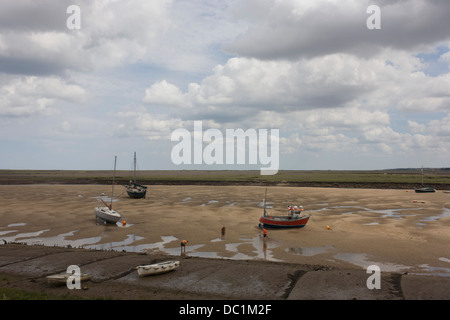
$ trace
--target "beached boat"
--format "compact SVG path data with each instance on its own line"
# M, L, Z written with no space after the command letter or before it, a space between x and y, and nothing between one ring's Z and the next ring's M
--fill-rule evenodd
M145 198L147 190L147 187L140 185L134 182L130 181L130 182L128 185L124 186L126 189L127 193L130 198Z
M111 200L110 205L106 204L101 198L101 200L105 206L103 207L95 207L95 214L96 218L108 223L114 223L118 222L121 217L119 213L112 209L112 204L114 192L115 176L117 157L118 156L115 156L114 169L112 188Z
M263 216L261 216L259 220L262 225L266 228L299 228L304 227L307 223L310 217L309 215L304 215L303 212L304 211L303 206L288 205L288 214L284 216L277 216L268 214L266 208L266 202L264 198L264 212Z
M96 218L109 223L114 223L118 222L121 218L121 215L117 212L105 204L107 206L101 207L97 207L95 208L95 212Z
M415 192L418 193L426 193L435 192L435 189L431 187L424 187L426 186L419 188L415 189Z
M136 183L136 151L134 154L134 171L133 180L130 180L129 184L124 186L127 192L127 193L130 198L145 198L147 190L147 187L144 186Z
M174 270L180 266L180 262L178 261L165 261L167 262L156 263L158 264L145 265L141 265L136 267L137 270L140 277L159 274L165 273Z
M307 223L310 217L309 215L303 215L303 211L295 208L292 210L288 210L288 215L284 216L278 216L270 215L266 213L261 217L259 221L263 224L264 227L269 228L299 228L304 227Z
M47 276L46 278L48 283L54 285L63 285L67 284L67 280L68 280L70 276L74 276L74 274L70 273L59 273L61 274L56 274ZM90 276L86 274L82 274L80 275L79 276L80 282L86 281L90 279Z
M415 191L417 193L430 193L435 192L435 189L431 187L424 186L423 179L424 175L424 171L422 166L421 172L422 176L422 186L420 188L416 188Z

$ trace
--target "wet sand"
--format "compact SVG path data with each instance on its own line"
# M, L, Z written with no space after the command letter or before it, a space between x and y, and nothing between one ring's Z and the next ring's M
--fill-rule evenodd
M262 204L266 187L246 186L150 186L146 199L129 199L121 185L115 188L116 201L112 202L114 209L122 214L126 224L106 225L97 222L94 216L94 207L102 205L98 198L102 193L109 197L111 190L109 186L88 185L12 185L0 187L0 238L8 242L17 242L50 246L65 246L172 255L180 255L180 240L189 240L186 256L243 260L263 260L327 266L345 269L351 268L362 269L374 264L379 266L382 272L407 272L411 275L431 275L443 277L450 277L450 194L444 191L428 194L417 194L412 190L393 190L281 187L269 187L267 193L268 211L273 214L285 214L287 203L302 205L311 217L305 228L286 230L268 230L268 239L263 240L258 220L263 211ZM227 229L223 238L220 232L223 226Z

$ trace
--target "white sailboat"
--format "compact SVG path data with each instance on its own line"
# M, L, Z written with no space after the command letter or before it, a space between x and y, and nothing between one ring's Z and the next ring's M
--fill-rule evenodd
M112 204L114 192L115 176L117 157L116 155L115 157L114 168L114 172L112 185L112 189L111 200L110 205L106 204L102 199L101 201L106 205L103 207L95 207L95 214L96 218L104 221L110 223L115 223L119 221L121 217L121 215L116 211L112 209Z

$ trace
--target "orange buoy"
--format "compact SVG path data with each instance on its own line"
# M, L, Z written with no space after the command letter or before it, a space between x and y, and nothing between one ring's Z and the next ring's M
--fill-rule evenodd
M124 219L122 222L122 226L126 226L126 221Z

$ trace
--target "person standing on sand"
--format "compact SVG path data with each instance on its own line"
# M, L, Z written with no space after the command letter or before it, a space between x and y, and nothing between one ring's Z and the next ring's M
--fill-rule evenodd
M264 227L263 229L263 233L264 241L266 239L267 235L267 231Z
M224 225L221 230L222 240L224 238L226 230Z
M182 252L186 253L186 246L188 242L187 240L182 240L181 243L181 253L184 253Z

